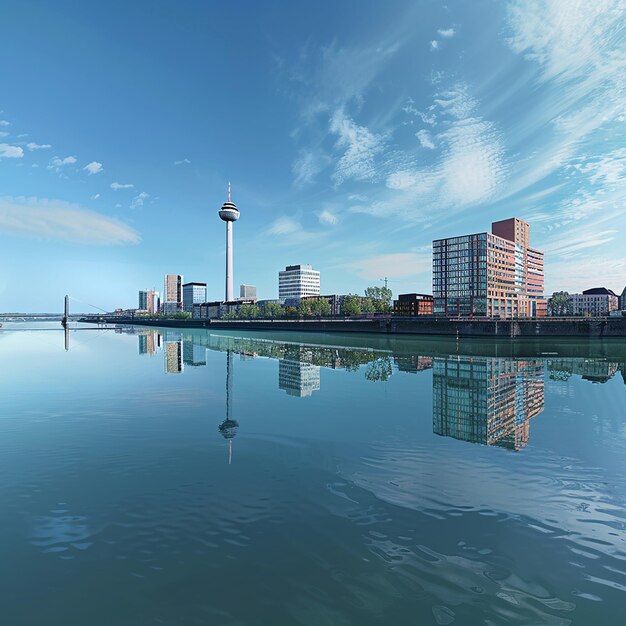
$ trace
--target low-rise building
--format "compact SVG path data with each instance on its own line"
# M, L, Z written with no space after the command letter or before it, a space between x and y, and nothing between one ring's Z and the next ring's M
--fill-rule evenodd
M619 298L619 306L620 310L625 311L626 311L626 288L625 286Z
M192 319L219 319L230 313L238 313L243 305L251 305L256 304L256 300L252 299L240 299L234 301L226 302L217 301L194 304L192 315Z
M572 311L574 316L597 317L608 316L611 312L618 309L618 296L611 290L604 287L599 287L586 290L581 294L571 294L572 304Z
M340 315L346 295L341 295L333 294L331 295L303 296L300 300L325 300L329 303L331 311L330 315Z
M393 315L408 316L433 315L434 297L428 294L408 293L410 294L399 294L397 299L393 303Z

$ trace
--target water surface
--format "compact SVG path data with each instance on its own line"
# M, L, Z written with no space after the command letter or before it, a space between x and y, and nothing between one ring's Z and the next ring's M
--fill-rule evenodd
M0 332L0 534L2 623L7 625L218 624L230 625L517 624L622 624L626 595L626 342L495 342L352 335L240 333L143 329L72 329L66 337L56 324L6 325Z

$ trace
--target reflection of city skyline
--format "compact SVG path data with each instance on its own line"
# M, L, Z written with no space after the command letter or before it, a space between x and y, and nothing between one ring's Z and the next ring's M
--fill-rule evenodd
M528 443L531 419L542 412L544 405L544 365L542 360L513 360L495 357L476 357L449 356L433 358L433 433L466 441L520 450Z

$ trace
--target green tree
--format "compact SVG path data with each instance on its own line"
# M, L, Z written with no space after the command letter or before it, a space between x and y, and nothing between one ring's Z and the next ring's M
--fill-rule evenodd
M284 315L288 317L294 317L298 315L298 309L292 306L288 306L284 308Z
M265 302L260 308L260 312L261 316L268 318L278 318L283 317L284 313L284 309L279 303L275 302Z
M361 298L358 296L350 294L346 296L343 303L342 308L342 314L347 316L358 315L362 315Z
M378 358L373 361L367 366L365 374L366 379L372 381L387 381L392 374L392 365L389 357L385 356L386 357Z
M253 304L244 304L240 307L239 314L240 319L254 319L259 317L260 311L257 305Z
M373 301L375 312L386 313L392 311L392 305L391 303L393 295L392 291L387 287L372 286L365 289L365 296Z
M561 292L556 292L548 299L548 308L552 316L565 316L573 314L573 304L570 295L567 291L559 291Z
M300 315L307 316L321 316L330 315L331 311L330 303L325 298L308 298L300 300L299 311Z
M221 318L223 320L234 320L238 318L237 312L233 311L228 311L228 312L224 314Z
M373 313L377 311L376 307L375 302L372 298L367 297L365 298L361 298L361 307L362 313Z

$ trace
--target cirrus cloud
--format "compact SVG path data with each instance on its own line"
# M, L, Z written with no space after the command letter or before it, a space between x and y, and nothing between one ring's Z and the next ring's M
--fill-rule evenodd
M127 189L132 188L135 186L132 184L124 184L117 182L113 182L109 187L115 191L123 189Z
M85 208L79 205L59 200L31 197L0 197L0 232L93 245L111 245L136 244L142 241L139 233L126 224Z

